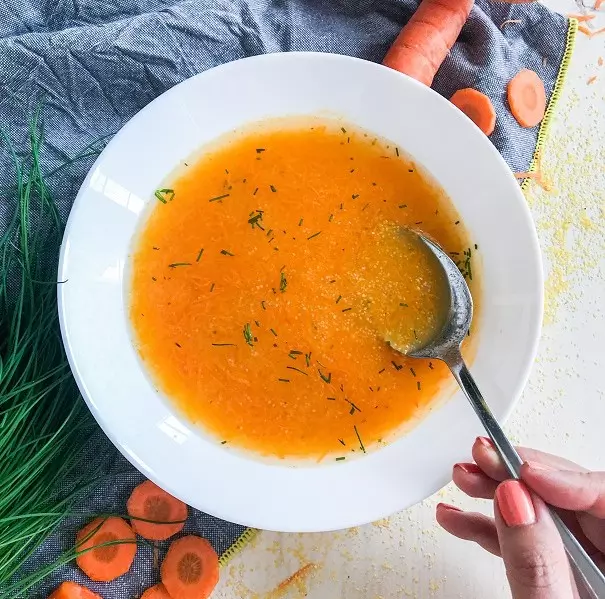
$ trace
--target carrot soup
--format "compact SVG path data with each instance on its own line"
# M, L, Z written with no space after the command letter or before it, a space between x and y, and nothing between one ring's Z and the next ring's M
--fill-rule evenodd
M328 119L279 119L227 135L184 164L159 191L142 225L131 255L131 292L128 302L136 347L156 387L190 420L225 445L273 457L346 460L384 444L426 414L450 377L442 363L406 358L392 350L386 341L396 339L400 346L427 341L443 322L450 297L438 266L421 244L400 233L403 226L423 231L451 253L469 280L473 277L469 236L446 193L401 149L360 129Z

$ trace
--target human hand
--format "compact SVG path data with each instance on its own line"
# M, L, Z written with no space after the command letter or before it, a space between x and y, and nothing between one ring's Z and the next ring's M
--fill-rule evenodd
M522 481L506 480L510 477L489 439L479 437L473 445L472 454L475 463L455 464L453 471L453 482L469 496L494 500L495 519L480 514L465 512L451 506L439 503L436 514L438 523L446 530L461 539L474 541L488 551L503 558L514 599L569 599L581 597L574 581L560 536L549 515L545 502L552 505L600 569L605 570L605 472L591 472L570 461L531 449L517 448L524 463L521 472Z

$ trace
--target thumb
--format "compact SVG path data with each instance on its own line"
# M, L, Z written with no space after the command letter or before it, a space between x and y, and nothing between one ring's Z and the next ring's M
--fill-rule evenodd
M558 470L533 462L529 462L522 465L521 476L528 486L548 503L556 507L573 511L584 511L598 518L605 518L605 472L582 472L566 470Z
M521 481L509 480L500 484L496 490L494 510L499 541L507 575L514 599L573 599L574 595L569 566L561 539L544 503L537 495L531 493Z

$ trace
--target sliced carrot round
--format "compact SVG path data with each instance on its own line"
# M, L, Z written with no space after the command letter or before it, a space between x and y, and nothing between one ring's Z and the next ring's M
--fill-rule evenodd
M102 597L85 587L77 583L70 581L66 581L61 584L47 599L102 599Z
M169 549L161 567L161 579L171 599L208 599L219 580L219 566L218 557L212 546L206 539L195 536L187 536L173 542Z
M147 589L143 594L140 599L172 599L168 592L163 584L158 584Z
M136 487L127 502L127 510L129 515L134 518L142 518L146 520L154 520L160 522L176 522L172 524L158 524L135 519L131 520L131 524L136 533L149 540L165 540L182 530L188 514L187 505L167 493L151 481L147 480Z
M521 69L509 83L507 87L507 98L511 112L520 125L524 127L530 128L535 126L541 122L545 114L546 106L546 95L544 85L541 79L534 71L527 69Z
M108 582L124 574L130 569L136 553L136 537L131 528L123 519L116 517L111 517L106 519L100 518L94 520L80 531L77 536L77 551L87 551L76 556L77 565L91 580Z
M494 131L496 120L496 113L493 105L489 97L475 89L471 88L464 88L454 93L450 101L469 117L486 135L490 135Z

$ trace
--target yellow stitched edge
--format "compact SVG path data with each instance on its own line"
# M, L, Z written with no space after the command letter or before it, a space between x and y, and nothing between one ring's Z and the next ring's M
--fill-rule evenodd
M221 556L219 560L219 564L222 568L227 565L259 532L257 529L247 528L240 536Z
M536 146L528 172L535 172L540 153L543 148L545 139L551 123L553 113L562 91L568 71L575 44L578 27L578 20L570 17L566 40L566 46L558 74L552 94L539 130L537 139ZM525 192L530 179L525 177L520 188Z

